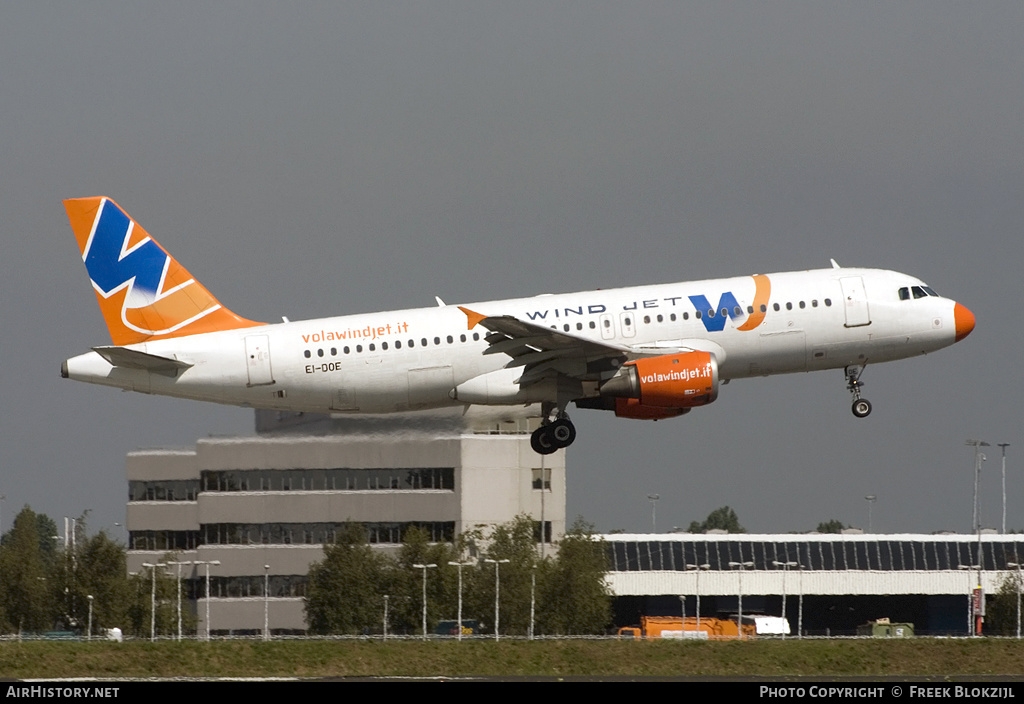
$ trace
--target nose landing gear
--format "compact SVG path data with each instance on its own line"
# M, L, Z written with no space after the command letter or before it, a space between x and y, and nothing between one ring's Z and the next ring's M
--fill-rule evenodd
M864 366L849 366L844 369L847 382L847 388L852 394L854 398L851 409L853 414L858 418L862 418L866 417L871 413L872 405L868 400L861 397L861 389L864 384L860 381L860 377L864 370Z

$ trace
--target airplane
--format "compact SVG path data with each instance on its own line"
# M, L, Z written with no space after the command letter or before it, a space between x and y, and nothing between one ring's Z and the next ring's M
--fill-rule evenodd
M112 341L61 363L62 377L139 392L249 407L334 414L377 414L480 404L511 407L540 404L541 423L530 437L534 451L547 455L572 444L577 434L566 407L613 411L617 417L656 420L675 417L716 401L722 385L739 378L843 368L854 416L865 418L873 408L862 392L861 375L866 365L923 355L960 341L974 329L975 317L964 305L939 295L919 279L893 271L838 266L825 269L538 296L451 306L436 298L438 306L271 324L244 319L223 306L111 198L91 197L63 201Z

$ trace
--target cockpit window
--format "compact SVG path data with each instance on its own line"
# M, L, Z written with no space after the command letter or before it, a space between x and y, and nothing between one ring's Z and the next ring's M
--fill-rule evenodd
M900 300L904 300L917 299L929 296L938 297L938 294L931 288L927 286L914 286L910 287L903 287L898 290L898 296Z

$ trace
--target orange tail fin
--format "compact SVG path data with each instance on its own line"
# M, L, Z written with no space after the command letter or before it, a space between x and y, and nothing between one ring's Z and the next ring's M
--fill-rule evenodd
M113 200L103 197L64 200L64 204L114 345L123 345L208 332L257 326L265 324L244 319L224 307Z

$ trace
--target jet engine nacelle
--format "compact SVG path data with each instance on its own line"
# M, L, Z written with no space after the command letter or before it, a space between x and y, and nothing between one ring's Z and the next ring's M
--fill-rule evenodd
M656 419L678 416L691 408L709 404L717 398L719 385L718 365L714 355L708 352L696 351L639 359L625 364L619 372L600 387L600 395L615 398L615 412L617 416L646 419Z

